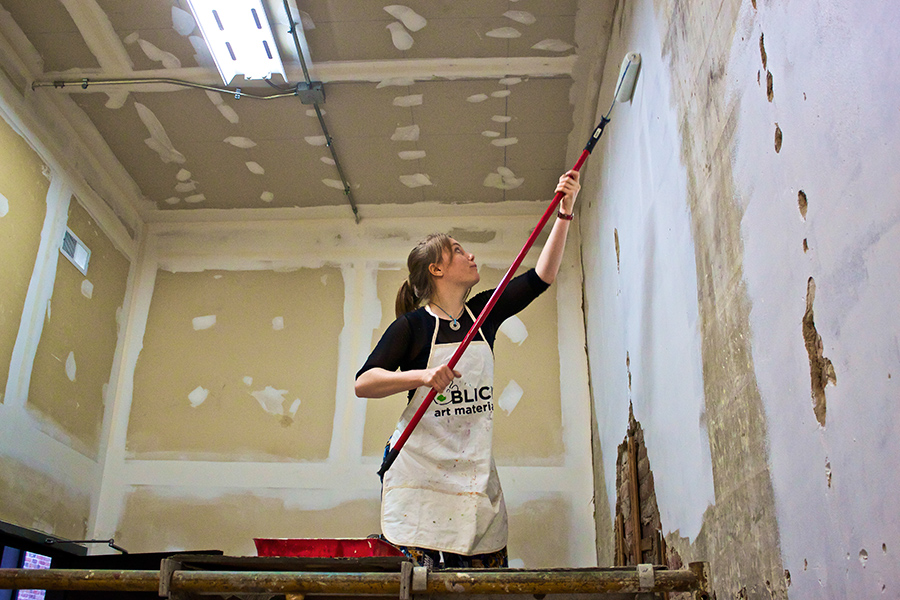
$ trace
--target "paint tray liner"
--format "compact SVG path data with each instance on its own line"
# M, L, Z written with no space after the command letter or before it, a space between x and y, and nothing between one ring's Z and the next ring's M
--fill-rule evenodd
M368 557L400 557L404 554L395 546L384 540L376 538L345 538L341 539L313 538L254 538L258 556L275 557L345 558Z

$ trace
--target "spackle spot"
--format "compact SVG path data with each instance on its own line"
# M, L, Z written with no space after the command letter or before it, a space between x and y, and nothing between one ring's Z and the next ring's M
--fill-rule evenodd
M299 11L301 24L304 30L312 30L316 28L316 26L311 16L306 11Z
M414 188L433 185L428 175L420 173L409 175L403 175L399 176L400 182L404 185L410 188Z
M165 198L164 202L170 205L174 205L179 203L182 200L178 197L173 197Z
M422 150L416 150L412 151L402 151L398 153L399 158L403 160L414 160L423 158L426 156L426 152Z
M558 39L545 39L532 46L532 49L554 52L564 52L573 48L573 45Z
M488 31L485 35L488 37L502 39L512 39L520 37L521 33L516 29L512 27L503 27Z
M482 184L486 187L491 187L503 190L511 190L520 187L524 182L524 178L517 178L511 170L505 167L498 167L497 173L489 173Z
M188 397L191 407L195 408L201 405L207 398L209 394L209 390L205 389L201 386L199 386L189 393Z
M169 69L177 69L181 67L181 62L174 54L162 50L147 40L139 39L138 43L144 53L150 60L161 63L164 68Z
M321 161L326 164L331 166L335 166L336 164L333 158L326 156L324 156L320 158Z
M249 149L248 148L256 147L257 143L248 138L240 136L229 136L224 139L224 142L239 148Z
M321 180L327 186L335 189L344 190L344 184L339 180L326 178Z
M481 135L485 137L495 138L500 137L501 134L499 132L488 130L484 130L486 131L482 131Z
M380 89L384 87L394 86L405 87L412 86L415 82L415 80L411 78L406 78L397 77L393 78L388 78L383 80L376 85L376 89Z
M284 415L284 396L288 390L277 390L271 386L267 386L262 390L251 392L251 394L259 403L265 412L275 415Z
M488 99L488 96L485 94L475 94L467 97L467 102L473 103L477 103L482 102Z
M290 413L291 418L294 418L300 406L301 402L302 401L298 398L293 401L289 410L289 415Z
M179 182L175 187L175 191L179 193L186 193L192 191L196 189L196 182L192 181L188 181L184 182Z
M273 193L269 191L263 191L260 197L261 200L268 203L273 201L274 199L274 193Z
M224 277L220 274L217 274L213 276L214 279L219 280L223 278Z
M197 194L186 197L184 200L187 203L198 203L203 201L206 199L204 194L200 193L202 194Z
M391 137L391 141L418 141L420 134L420 129L418 125L413 125L409 126L405 126L397 127L394 133Z
M859 561L863 568L865 568L867 560L868 560L868 554L866 550L865 549L861 549L859 553Z
M306 111L306 115L310 117L317 117L318 115L315 109L309 109L307 110ZM327 114L328 113L324 110L320 108L319 111L323 116Z
M514 137L508 138L503 138L491 140L491 144L499 147L503 147L513 145L518 143L518 139Z
M224 104L222 104L217 107L219 111L227 120L233 124L239 123L239 117L236 112L233 108Z
M151 110L141 103L135 102L134 105L139 117L149 132L150 136L144 140L145 144L156 152L164 163L169 163L173 162L181 164L186 161L185 156L175 149L162 124Z
M515 380L510 380L497 401L497 405L506 412L507 415L511 414L516 407L523 396L524 391Z
M207 315L205 316L196 317L192 319L192 326L195 331L205 330L213 327L216 323L216 315Z
M500 123L507 123L511 121L512 119L511 117L503 115L495 115L491 117L492 121Z
M498 331L505 335L514 343L518 345L522 344L528 336L528 330L524 323L516 316L512 316L502 323L502 324Z
M211 91L205 91L206 94L210 100L214 105L218 106L223 105L224 101L220 93L215 92Z
M519 558L509 559L508 563L509 569L525 569L525 563L523 559Z
M510 90L500 90L491 93L490 96L496 98L502 98L507 97L511 94Z
M522 82L524 80L520 77L507 77L499 80L499 84L509 86L517 84Z
M175 6L173 6L171 11L173 26L176 32L183 36L188 36L193 32L196 26L195 20L190 12Z
M89 280L86 279L82 281L81 287L81 291L82 295L88 299L91 299L92 297L94 286Z
M73 350L72 352L71 350L67 357L65 364L65 372L67 376L70 381L74 382L76 378L76 369L77 371L76 363Z
M327 142L327 137L323 135L321 136L305 136L304 139L306 142L312 146L324 146Z
M124 37L123 41L126 45L130 45L138 41L139 37L139 32L134 32Z
M249 161L245 163L249 171L254 174L258 175L262 175L265 173L265 169L255 161Z
M420 30L427 25L427 20L407 6L399 5L389 5L384 7L384 10L397 19L410 31L415 32Z
M0 193L0 218L5 217L9 212L9 203L7 198Z
M181 182L185 182L191 179L192 173L182 167L176 175L176 179Z
M511 20L524 25L530 25L536 22L536 18L533 14L526 11L514 10L509 10L502 15Z
M245 376L243 379L243 383L248 386L251 386L253 381L252 377L248 376Z
M284 320L282 316L279 316L272 319L272 326L273 330L279 331L284 329Z
M413 46L414 42L412 37L400 22L394 22L387 25L386 27L390 32L393 44L398 50L403 51L409 50Z
M413 95L399 96L394 98L392 104L398 107L407 107L418 106L423 104L423 94L414 94Z

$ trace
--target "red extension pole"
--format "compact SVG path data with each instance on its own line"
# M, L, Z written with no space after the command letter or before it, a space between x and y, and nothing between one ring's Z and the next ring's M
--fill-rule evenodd
M504 277L498 285L484 308L447 364L452 369L453 369L484 322L496 303L550 217L557 211L557 207L563 196L563 192L557 192L536 226ZM388 471L411 434L428 409L437 392L432 388L395 444L386 455L378 474L382 477ZM609 121L606 117L602 117L600 123L596 128L572 170L579 171L602 134L604 128Z

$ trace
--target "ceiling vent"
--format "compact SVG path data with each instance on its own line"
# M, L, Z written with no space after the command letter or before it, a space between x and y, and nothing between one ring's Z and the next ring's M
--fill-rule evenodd
M62 243L60 251L83 275L87 274L88 265L91 253L90 249L67 227Z

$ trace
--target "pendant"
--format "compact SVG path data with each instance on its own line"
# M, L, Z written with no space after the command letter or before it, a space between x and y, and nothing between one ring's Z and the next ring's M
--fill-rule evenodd
M453 320L449 325L450 329L454 331L458 331L460 329L460 325L458 321L457 320Z

